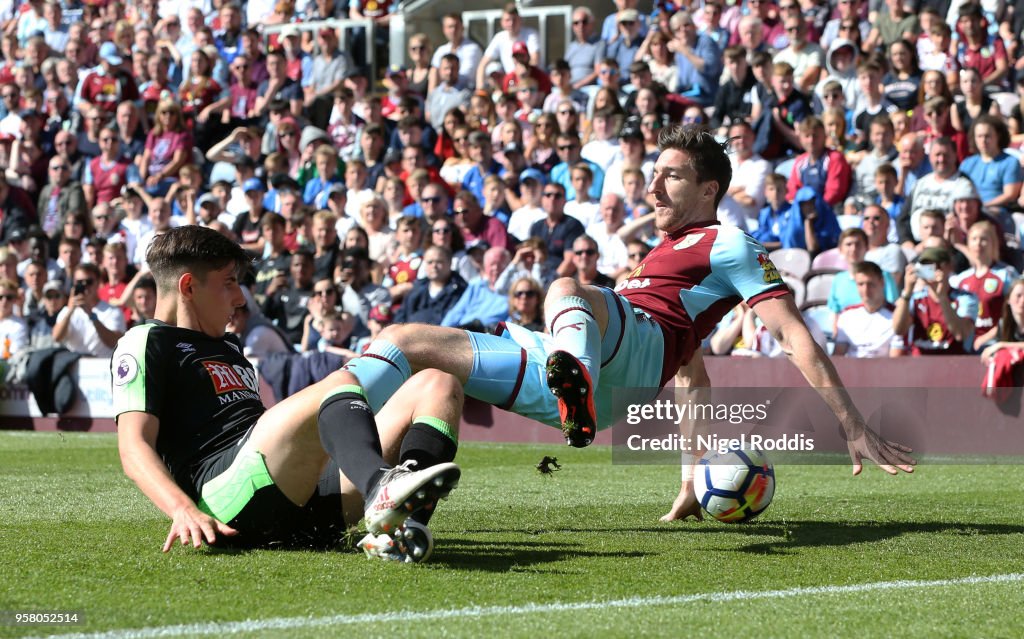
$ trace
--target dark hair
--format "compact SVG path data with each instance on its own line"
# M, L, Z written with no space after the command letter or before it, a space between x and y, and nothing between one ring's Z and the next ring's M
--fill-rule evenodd
M102 280L102 274L100 268L95 264L88 262L82 262L75 266L74 272L80 272L87 273L98 283Z
M147 253L147 261L158 286L158 291L168 295L176 289L178 277L187 272L191 273L201 281L212 271L234 265L240 274L252 264L251 258L238 244L214 230L204 227L188 225L170 229L155 238Z
M156 293L157 289L157 285L155 279L151 276L147 275L142 277L138 280L132 290L145 289L150 290Z
M853 275L861 274L870 276L879 280L883 280L883 273L880 267L875 262L864 260L853 266Z
M1016 288L1020 286L1024 286L1024 276L1013 281L1006 291L1006 297L1007 303L1004 304L1002 319L999 325L999 333L998 340L1011 342L1015 341L1019 341L1018 335L1024 330L1024 327L1017 325L1008 302L1010 293Z
M695 171L698 182L715 181L719 186L714 202L716 209L724 196L731 182L732 172L731 164L723 145L717 142L712 133L702 127L690 127L679 125L674 125L662 129L658 137L658 145L660 153L672 149L688 153L691 168Z
M868 238L866 233L860 228L849 228L842 231L838 237L837 244L841 244L846 238L853 237L857 237L864 243L865 247L868 246Z
M1011 138L1008 128L1006 124L1001 117L996 116L986 113L975 118L971 125L968 139L971 149L976 153L978 152L974 139L974 134L977 126L982 125L987 125L995 132L999 148L1002 150L1010 146Z

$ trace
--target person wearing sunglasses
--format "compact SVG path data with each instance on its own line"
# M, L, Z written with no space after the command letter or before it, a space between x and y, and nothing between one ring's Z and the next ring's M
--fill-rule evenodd
M615 280L600 272L597 267L600 256L600 252L597 242L589 236L585 234L577 237L572 246L573 262L576 270L573 277L582 285L601 286L611 288L615 287Z
M802 16L798 15L785 18L784 25L789 41L788 46L780 51L774 58L775 63L786 62L794 68L795 85L801 91L805 93L812 90L818 82L825 64L824 52L820 46L809 39L809 27ZM785 0L790 3L797 0Z
M544 292L539 282L531 277L527 276L516 280L509 292L509 315L506 322L512 323L532 331L544 331L543 307L544 299Z

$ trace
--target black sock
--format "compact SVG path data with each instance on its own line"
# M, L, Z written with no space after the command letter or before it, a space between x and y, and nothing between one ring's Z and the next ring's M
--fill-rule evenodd
M457 450L457 443L448 435L443 433L434 426L421 422L414 422L402 441L400 459L403 463L411 459L417 461L417 469L422 469L441 463L450 462L454 460ZM410 516L413 520L424 525L428 525L434 509L424 509Z
M411 426L403 439L400 454L400 461L403 463L411 459L416 460L418 469L423 469L441 463L450 462L454 460L457 450L457 444L448 436L442 433L434 427L422 422L415 422Z
M373 414L362 394L346 388L326 398L321 405L318 418L318 429L321 442L326 452L337 464L341 471L365 497L375 487L383 469L389 468L382 456L382 449Z

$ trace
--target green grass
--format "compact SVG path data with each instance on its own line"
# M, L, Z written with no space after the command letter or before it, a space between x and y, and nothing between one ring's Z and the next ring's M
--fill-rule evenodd
M612 465L609 449L570 450L552 446L464 444L458 458L464 470L462 483L434 519L435 554L431 564L411 566L369 561L354 552L259 551L226 554L177 548L167 555L158 552L169 523L121 473L113 436L0 432L0 609L79 609L88 623L66 628L0 626L0 636L25 636L279 618L438 611L479 607L589 602L912 580L942 580L1023 572L1024 526L1017 466L921 466L913 476L887 477L875 468L859 479L850 477L848 466L779 466L775 502L758 521L737 527L714 522L658 523L677 490L677 467ZM546 609L408 621L389 619L237 632L238 637L437 636L561 637L630 636L1018 636L1024 625L1024 581L808 594L745 600L652 602L584 610ZM564 469L548 478L533 468L545 453L557 455ZM223 628L204 636L224 636Z

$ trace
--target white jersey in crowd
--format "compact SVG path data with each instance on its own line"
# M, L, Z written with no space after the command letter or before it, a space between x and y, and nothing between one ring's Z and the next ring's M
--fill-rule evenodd
M903 340L895 335L893 328L893 306L886 304L872 314L862 303L847 308L840 313L837 320L836 345L845 344L848 348L845 356L859 358L888 357L891 349L902 347Z

